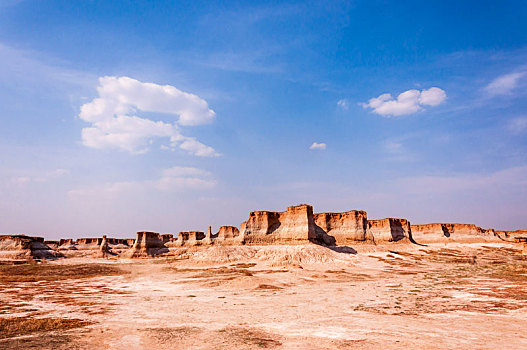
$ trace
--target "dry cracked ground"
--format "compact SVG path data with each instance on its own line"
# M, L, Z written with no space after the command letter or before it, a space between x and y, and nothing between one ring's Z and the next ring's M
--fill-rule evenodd
M41 349L354 349L518 349L527 347L527 261L515 245L491 244L412 246L395 244L387 247L355 247L358 251L333 252L318 263L304 257L296 259L283 258L283 263L272 263L255 255L243 261L217 262L193 262L189 259L162 258L137 260L71 259L29 264L0 266L0 349L36 348ZM320 247L322 258L328 248Z

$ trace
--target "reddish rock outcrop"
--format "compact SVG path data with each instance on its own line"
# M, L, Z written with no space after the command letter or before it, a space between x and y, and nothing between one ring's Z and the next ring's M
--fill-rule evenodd
M137 232L137 237L131 249L126 255L126 257L132 257L130 258L141 257L154 256L163 253L166 249L163 242L162 238L160 234L155 232Z
M62 254L53 250L44 243L44 238L40 237L32 237L24 235L0 235L0 260L17 260L40 259L52 259L62 257Z
M80 238L74 241L76 242L73 242L77 245L93 246L97 247L101 244L102 240L102 238Z
M499 240L499 237L493 229L485 230L473 224L441 223L434 223L430 224L411 225L413 239L418 243L432 243L453 241L462 242L476 242L495 241Z
M221 226L218 231L214 236L215 239L222 242L225 241L232 241L240 236L240 232L238 228L234 226Z
M73 244L73 239L60 239L59 244L59 246L65 245L69 245Z
M248 220L242 226L241 234L243 244L303 244L316 239L315 225L312 206L303 204L301 205L288 207L285 212L260 211L251 212Z
M58 248L59 246L59 241L51 240L45 240L43 243L47 245L50 248L54 250Z
M367 237L368 222L367 217L367 213L364 211L354 210L340 213L320 213L314 214L314 218L318 240L330 244L335 242L339 245L344 245L360 241L365 241ZM331 237L336 241L332 243L331 239L325 238L325 234Z
M409 242L412 238L412 233L409 220L401 218L384 218L386 219L374 220L368 220L368 229L367 238L377 243L384 242Z
M104 234L101 241L101 243L99 246L99 256L104 258L109 256L111 253L109 249L107 237Z

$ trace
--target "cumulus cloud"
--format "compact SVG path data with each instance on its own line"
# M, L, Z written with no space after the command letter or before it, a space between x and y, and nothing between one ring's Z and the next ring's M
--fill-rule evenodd
M415 113L423 109L422 106L436 106L442 103L446 98L446 94L444 90L436 87L431 87L430 89L421 91L413 89L404 92L398 95L395 100L390 93L381 94L379 97L370 99L367 103L361 103L362 108L369 108L373 109L373 112L384 116L400 116Z
M160 176L157 180L137 181L129 181L108 183L101 186L77 189L69 191L69 196L108 196L117 195L129 192L140 191L150 191L155 190L165 192L191 190L204 190L212 188L216 185L216 181L213 177L211 173L197 168L189 167L180 167L176 166L162 171Z
M517 72L503 75L497 78L490 83L485 87L485 91L492 96L509 94L518 86L520 81L523 77L527 75L527 70L522 72Z
M326 143L321 143L313 142L313 144L308 148L311 150L325 150L326 148Z
M168 138L170 149L178 147L193 155L206 157L218 155L214 149L201 143L194 138L183 136L180 131L180 126L193 126L209 123L214 119L215 113L208 105L206 101L195 95L181 91L171 85L159 85L152 83L144 83L128 77L115 77L108 76L99 78L98 97L81 106L79 117L92 125L82 130L82 140L86 146L94 148L117 148L133 153L145 153L155 138ZM174 123L156 121L135 115L138 111L160 113L171 115L175 117Z
M349 101L346 99L340 99L337 103L338 107L339 107L344 110L348 110L349 108Z

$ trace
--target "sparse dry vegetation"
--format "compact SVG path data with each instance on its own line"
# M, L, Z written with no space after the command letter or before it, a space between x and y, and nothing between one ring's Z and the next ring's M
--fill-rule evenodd
M39 318L17 317L9 317L5 318L0 318L0 338L6 338L31 334L38 332L59 331L86 326L90 324L90 322L77 319L55 318Z
M0 282L26 282L49 281L57 281L70 279L87 278L102 276L118 275L127 273L116 266L104 264L73 264L63 265L48 263L29 263L18 265L0 265Z

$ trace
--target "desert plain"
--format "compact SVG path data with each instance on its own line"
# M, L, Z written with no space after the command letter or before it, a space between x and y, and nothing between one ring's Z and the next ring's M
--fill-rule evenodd
M172 240L153 233L138 233L133 246L124 249L122 242L109 243L112 239L68 241L53 249L55 242L32 241L34 256L28 259L6 260L0 266L0 349L73 349L409 349L527 349L527 258L522 238L487 230L463 231L425 232L422 227L412 227L409 222L391 219L385 222L403 222L407 230L398 225L372 227L363 212L323 214L325 222L307 206L289 207L286 212L253 212L237 234L216 242L219 234L197 234L198 239L189 244L186 233ZM305 240L290 241L292 237L302 237L305 228ZM52 257L43 257L42 251L49 251ZM357 238L362 231L366 239Z

